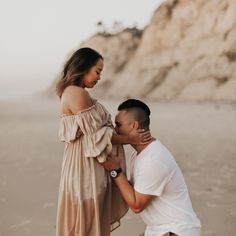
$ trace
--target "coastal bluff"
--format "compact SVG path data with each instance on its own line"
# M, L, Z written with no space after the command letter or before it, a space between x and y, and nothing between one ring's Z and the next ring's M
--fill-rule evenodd
M96 96L107 98L125 98L132 97L156 100L211 101L225 101L229 102L236 101L236 0L167 0L158 7L151 18L149 23L145 28L141 30L134 28L125 29L115 34L103 33L97 33L82 43L81 47L87 46L96 49L104 56L105 62L105 66L101 81L92 92ZM49 89L48 93L52 94L53 86Z

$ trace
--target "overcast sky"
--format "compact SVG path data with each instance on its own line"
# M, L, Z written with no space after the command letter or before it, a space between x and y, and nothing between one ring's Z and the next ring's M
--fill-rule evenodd
M0 65L0 98L13 97L23 94L30 94L47 88L61 69L69 52L79 47L80 42L85 40L97 31L96 23L101 20L109 29L114 21L122 22L123 26L128 27L136 26L142 28L149 23L151 16L162 0L101 0L97 1L87 0L84 1L76 0L0 0Z

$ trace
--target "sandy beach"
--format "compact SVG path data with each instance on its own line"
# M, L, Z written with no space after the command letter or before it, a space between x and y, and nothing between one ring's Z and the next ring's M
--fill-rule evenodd
M60 143L57 136L59 120L59 103L55 100L34 98L27 100L0 102L0 151L0 236L55 236L55 226L58 188L64 144ZM202 223L202 235L209 236L235 235L236 229L236 104L188 103L173 102L169 103L161 103L147 102L152 111L151 118L151 127L153 135L169 148L182 170L187 183L194 208ZM122 226L111 234L113 236L137 236L144 231L145 226L138 215L129 212L122 220ZM111 113L114 121L115 110L120 101L106 101L101 101ZM128 157L131 148L126 148Z

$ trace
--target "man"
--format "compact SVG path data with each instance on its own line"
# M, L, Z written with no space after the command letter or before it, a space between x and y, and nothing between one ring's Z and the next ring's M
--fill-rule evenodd
M200 222L193 210L186 185L181 171L172 155L160 141L152 137L151 141L146 144L132 145L136 152L131 156L130 169L130 183L120 167L120 162L119 155L110 158L102 165L107 169L117 185L124 199L132 210L136 213L140 213L141 217L146 224L145 236L179 235L180 236L201 236L201 227ZM133 99L129 99L119 105L117 114L115 120L117 134L128 134L134 129L145 129L149 130L150 120L150 110L147 105L140 101Z

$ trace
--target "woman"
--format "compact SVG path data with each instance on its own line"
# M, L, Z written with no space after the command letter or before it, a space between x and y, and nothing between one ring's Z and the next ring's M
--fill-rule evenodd
M63 160L59 192L57 219L57 236L109 236L111 230L118 226L120 218L127 212L127 206L122 199L118 190L111 180L109 175L99 163L104 162L110 153L118 150L116 149L123 147L119 144L138 143L149 139L149 133L141 131L127 136L123 136L115 134L110 115L106 109L96 100L92 98L86 90L86 88L93 88L101 78L101 73L103 69L103 57L97 52L90 48L81 48L74 53L65 65L62 75L56 86L57 93L61 100L61 118L59 130L59 138L66 143ZM125 161L123 157L123 167L125 170Z

